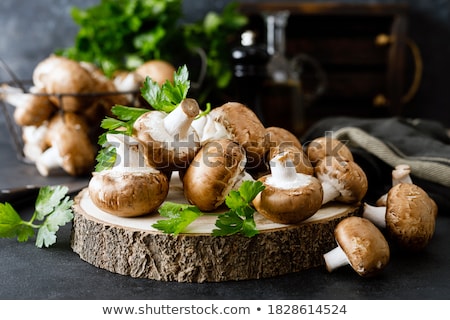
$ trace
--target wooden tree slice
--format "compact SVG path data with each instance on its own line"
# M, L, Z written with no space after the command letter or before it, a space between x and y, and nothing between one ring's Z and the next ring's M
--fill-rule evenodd
M323 265L323 254L336 246L333 234L336 224L344 218L359 213L360 205L327 204L312 217L298 225L285 225L274 223L256 213L255 220L259 234L251 238L239 235L216 237L211 236L218 213L204 215L192 223L184 233L177 236L165 234L153 228L152 224L163 218L156 214L142 217L124 218L111 215L97 208L90 199L88 190L84 189L74 199L74 215L71 244L72 248L82 259L95 266L116 273L138 278L145 278L164 281L193 282L214 282L266 278L296 272ZM172 181L167 201L186 203L181 184Z

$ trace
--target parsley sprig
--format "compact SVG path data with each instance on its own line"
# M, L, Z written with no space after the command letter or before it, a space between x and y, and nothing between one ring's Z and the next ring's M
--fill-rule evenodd
M218 216L215 225L217 228L212 231L212 236L226 236L236 234L241 234L248 237L252 237L258 233L254 219L255 210L251 205L251 203L258 193L264 189L264 185L259 181L244 181L238 190L232 190L225 199L225 203L230 210ZM159 212L161 216L168 218L164 220L159 220L151 226L168 234L177 235L185 230L185 228L198 218L204 214L196 206L192 205L180 204L172 202L166 202L160 207Z
M186 65L182 65L174 74L174 82L167 81L161 86L156 82L147 76L141 89L141 95L154 109L166 112L172 112L187 96L190 86L189 73Z
M67 186L56 186L54 187L47 186L40 188L35 204L35 210L30 220L24 221L10 203L0 203L0 238L16 238L20 242L25 242L35 235L35 230L38 230L37 233L35 245L40 248L50 246L56 242L56 233L59 229L59 227L64 225L73 219L73 213L72 209L73 201L66 195L68 190Z
M252 237L258 233L254 219L255 210L251 205L254 198L265 188L262 182L258 181L253 182L251 181L244 181L238 190L231 190L225 199L225 203L229 209L228 211L220 215L217 220L215 226L219 229L214 229L212 233L215 236L222 236L231 235L239 233L248 237Z
M153 224L152 226L157 229L169 234L177 235L181 232L190 224L203 214L196 206L184 204L180 204L172 202L165 202L159 209L158 211L162 217L169 218L165 220L160 220Z

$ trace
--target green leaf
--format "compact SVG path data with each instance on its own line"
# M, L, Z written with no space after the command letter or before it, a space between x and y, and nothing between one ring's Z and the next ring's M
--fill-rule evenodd
M116 161L117 155L117 149L113 146L108 146L99 150L98 155L97 153L96 159L97 163L95 167L95 172L100 172L104 170L111 169L114 165Z
M239 192L242 198L248 203L252 202L257 195L262 191L265 189L264 184L260 181L244 181L241 185L239 189Z
M68 191L68 187L64 186L46 186L41 188L40 188L38 196L35 205L36 215L36 219L40 220L44 220L46 216L53 212L55 208L59 206L61 201L64 197Z
M163 220L159 220L151 226L168 234L177 235L185 230L185 228L203 214L196 206L189 205L183 204L179 204L171 202L166 202L160 207L159 212L161 216L167 217L170 219Z
M34 229L30 226L24 224L20 216L12 206L8 203L0 203L0 238L15 238L17 237L20 242L26 241L30 237L34 236Z
M154 109L166 112L168 113L174 110L187 96L188 91L190 87L189 74L186 65L182 65L174 74L174 82L166 81L160 88L159 84L147 76L141 89L141 95Z
M239 233L242 229L243 221L235 211L229 211L218 216L215 225L218 229L213 229L212 234L214 236L226 236L235 234Z
M54 209L50 215L46 219L39 229L37 236L36 242L36 246L41 248L43 246L48 247L56 242L56 233L61 225L62 227L73 219L73 213L71 208L73 204L73 200L69 200L69 197L65 197Z
M44 246L48 247L56 242L56 233L60 227L71 221L73 218L72 206L73 202L66 194L69 189L65 186L47 186L40 188L38 196L35 203L35 212L29 221L24 221L9 203L4 204L0 203L0 237L5 238L12 238L16 237L19 242L26 241L35 234L35 229L39 229L36 240L36 246L40 247ZM41 224L33 224L35 219L43 221Z

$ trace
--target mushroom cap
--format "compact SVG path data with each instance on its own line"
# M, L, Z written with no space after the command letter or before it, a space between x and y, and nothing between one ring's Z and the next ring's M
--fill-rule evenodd
M289 157L296 168L296 172L305 174L310 175L314 175L314 168L308 158L305 152L300 148L294 145L288 145L282 144L278 146L270 149L269 155L270 159L271 159L278 154L282 153L287 152Z
M352 153L348 147L343 143L339 140L328 136L325 136L316 138L309 143L306 150L309 159L314 166L322 159L328 156L332 156L340 158L345 160L354 161Z
M79 62L60 56L52 55L39 63L35 68L33 72L33 82L36 87L44 88L46 93L50 94L49 98L53 104L68 112L79 112L90 106L95 97L86 95L76 95L81 94L91 93L96 91L96 80L90 75L89 71L82 67Z
M90 173L93 169L95 164L95 159L97 150L89 136L89 129L85 121L80 115L69 112L56 114L50 121L48 127L45 138L47 145L57 148L58 152L62 159L62 167L64 171L73 176L78 176Z
M388 243L379 229L371 222L367 219L356 216L352 216L342 220L336 227L334 232L335 238L338 244L345 253L352 268L361 276L368 277L376 275L388 264L390 257L390 251Z
M154 213L157 209L165 200L168 194L169 188L169 184L167 176L161 173L139 171L135 172L129 171L122 171L107 170L99 172L94 172L88 186L90 198L97 207L104 211L117 216L126 217L132 217L145 215Z
M56 110L56 108L51 102L48 96L43 88L35 87L31 87L29 93L19 93L25 99L21 99L22 104L16 107L14 111L14 119L16 123L20 126L40 126L44 122L50 119Z
M385 216L386 222L386 226L389 236L396 241L399 246L405 249L413 251L419 251L426 247L432 238L435 231L435 225L438 208L436 204L421 187L410 183L401 183L392 187L388 193L386 203L386 212Z
M243 104L236 102L228 102L219 107L212 109L210 114L213 119L224 126L231 135L231 138L244 147L247 155L247 161L246 168L250 170L257 169L262 166L265 166L264 158L268 148L268 141L266 137L266 129L254 112Z
M175 170L182 170L187 168L200 148L200 143L197 133L190 127L185 142L181 138L175 141L174 137L167 133L163 127L164 118L168 115L163 111L152 110L138 117L133 126L133 134L142 144L146 161L149 166L162 170L168 171Z
M327 182L333 185L341 194L336 198L334 200L345 203L353 203L361 201L366 194L368 189L368 182L366 174L356 162L346 159L329 156L327 156L318 163L315 167L315 174L321 182Z
M291 145L293 145L300 149L302 148L302 146L301 141L297 138L298 137L288 130L284 128L273 126L271 127L267 127L266 129L266 133L268 136L269 141L270 145L270 148L275 147L286 144L290 146Z
M255 209L262 215L268 219L277 223L288 224L294 224L303 221L312 216L319 210L322 205L322 201L323 193L321 185L318 179L310 175L298 174L300 184L297 188L281 189L271 184L270 179L271 175L264 176L258 179L264 184L265 189L256 196L253 202Z
M162 60L150 60L145 62L137 68L135 69L135 73L144 80L148 76L154 81L158 83L161 87L166 81L174 82L174 74L176 71L175 67L170 63L166 61Z
M206 143L197 154L183 176L184 194L189 203L196 205L200 210L207 211L212 211L222 205L226 197L241 173L244 169L246 158L244 149L237 143L229 139L221 139Z

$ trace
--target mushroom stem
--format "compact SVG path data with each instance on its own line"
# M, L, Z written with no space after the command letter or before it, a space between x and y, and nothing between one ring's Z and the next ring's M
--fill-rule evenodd
M331 272L336 269L349 264L349 261L345 253L339 245L337 247L328 252L323 255L323 259L324 258L327 271Z
M397 165L393 171L392 172L392 186L394 186L400 183L412 183L412 180L410 176L411 169L410 171L410 166L405 164L400 164L402 165Z
M42 176L48 176L53 175L60 172L63 172L62 164L63 160L59 152L57 147L50 147L41 154L36 161L36 167Z
M322 204L325 204L335 199L340 195L340 191L331 183L325 180L322 180L323 197Z
M285 187L290 188L291 186L296 184L298 177L295 167L287 152L282 152L271 159L270 162L271 175L270 182L273 186L276 186L281 188Z
M386 221L385 217L386 211L386 207L384 206L374 206L367 204L369 203L364 203L364 208L363 212L362 217L367 219L369 220L377 226L381 228L385 228L386 226Z
M164 127L168 133L172 136L179 135L180 139L186 138L189 128L191 124L195 118L199 113L199 106L196 100L189 98L182 101L177 107L164 118Z
M108 143L116 148L116 152L117 156L113 168L117 170L128 168L132 168L134 170L145 167L145 163L143 154L140 149L139 144L137 140L129 136L121 134L108 134L107 139Z

